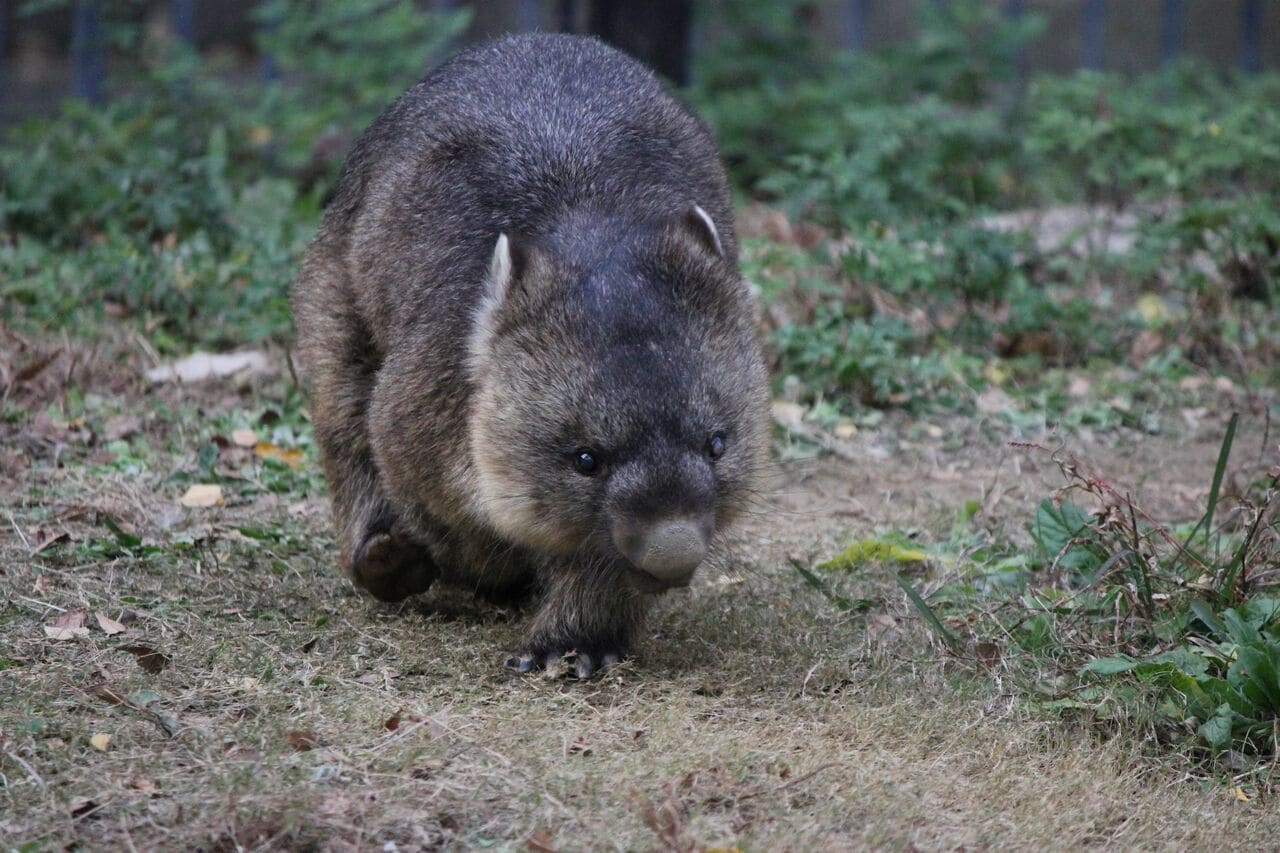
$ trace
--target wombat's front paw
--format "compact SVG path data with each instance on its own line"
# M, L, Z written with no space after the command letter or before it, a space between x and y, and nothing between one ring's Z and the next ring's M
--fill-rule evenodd
M569 669L578 679L588 679L619 663L626 655L622 649L603 649L592 652L578 651L572 648L562 648L537 645L506 659L504 665L508 668L522 674L541 669L547 669L562 661L569 665Z
M394 602L427 590L437 575L436 567L424 546L391 533L372 533L364 542L352 561L351 574L356 583L382 601Z

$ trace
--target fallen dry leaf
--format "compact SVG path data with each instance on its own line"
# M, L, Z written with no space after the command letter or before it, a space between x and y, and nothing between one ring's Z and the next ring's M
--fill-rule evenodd
M112 636L116 634L123 633L126 629L124 625L100 612L95 612L96 620L99 626L108 636Z
M82 817L87 816L98 809L98 804L92 798L81 796L76 796L68 804L70 814L74 817Z
M552 838L548 832L542 830L538 830L529 835L524 841L524 845L525 849L534 853L554 853L558 850L555 846Z
M224 501L221 486L214 484L193 484L187 491L180 500L181 505L190 508L205 508L222 505Z
M51 624L56 627L63 628L83 628L87 620L87 612L79 610L71 610L64 613L55 618Z
M269 442L258 442L254 447L254 453L261 458L272 458L295 467L301 464L303 456L302 450L295 448L281 448Z
M176 381L186 383L194 383L216 378L231 376L242 372L251 373L261 373L269 370L269 363L264 353L254 350L221 354L213 354L205 352L198 352L171 364L159 366L146 371L146 379L151 382Z
M70 640L88 636L89 632L85 625L87 614L83 611L67 611L54 619L51 624L44 626L43 630L48 639L58 641Z
M313 749L320 745L319 739L313 732L305 731L291 731L286 733L286 740L292 748L298 751L308 751Z
M62 350L56 350L43 356L39 356L14 372L12 381L15 385L33 379L42 372L61 354Z
M71 539L69 534L66 530L58 531L47 530L38 532L36 543L31 553L34 555L39 554L56 544Z
M93 748L104 752L108 750L112 739L112 735L108 733L96 733L90 737L90 743Z
M238 446L244 448L252 448L256 446L258 442L258 437L254 430L245 428L233 430L231 437L233 443Z
M63 641L70 640L80 637L87 637L89 632L87 628L65 628L53 626L44 626L43 630L48 639L56 641Z
M138 643L119 647L123 651L128 652L134 656L138 664L146 671L151 674L157 674L172 662L172 657L152 648Z
M156 783L148 778L140 777L135 777L127 781L126 786L137 791L150 794L156 793L158 789Z

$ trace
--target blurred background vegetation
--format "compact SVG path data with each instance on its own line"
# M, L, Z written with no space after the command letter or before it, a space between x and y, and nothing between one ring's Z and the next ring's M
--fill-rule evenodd
M45 20L78 22L77 98L26 105L36 115L0 127L0 315L7 324L87 332L105 321L135 325L161 353L290 338L285 292L347 148L368 121L433 63L465 41L511 27L600 31L684 82L683 93L716 130L740 197L745 274L762 289L779 393L821 411L869 416L887 407L966 409L988 387L1019 388L1051 419L1103 426L1142 417L1110 407L1071 408L1061 368L1122 368L1134 395L1203 370L1229 373L1246 386L1275 385L1280 357L1280 193L1280 75L1257 68L1270 56L1247 31L1239 53L1208 51L1209 61L1171 58L1170 33L1154 18L1110 34L1103 54L1092 0L1041 4L967 0L905 4L738 0L663 3L656 34L627 17L626 4L427 4L404 0L273 0L244 6L229 49L192 35L193 3L72 3L43 0L9 12L10 31ZM89 5L101 50L85 53L83 13ZM1121 70L1064 70L1064 44L1090 65Z

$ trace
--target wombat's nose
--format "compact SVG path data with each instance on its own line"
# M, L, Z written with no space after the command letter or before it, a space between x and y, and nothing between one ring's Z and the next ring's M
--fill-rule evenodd
M634 565L666 585L678 586L687 584L694 571L707 555L709 531L694 518L677 518L662 521L655 524L627 530L628 525L620 525L614 530L615 542L623 553Z

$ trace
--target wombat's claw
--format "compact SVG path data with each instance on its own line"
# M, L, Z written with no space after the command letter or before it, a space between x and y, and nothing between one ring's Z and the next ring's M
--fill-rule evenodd
M543 654L527 653L508 657L503 665L519 673L524 674L540 669L548 669L561 660L572 664L572 671L576 678L586 680L620 663L622 657L619 653L611 652L596 656L586 653L570 653L564 654L554 651Z

